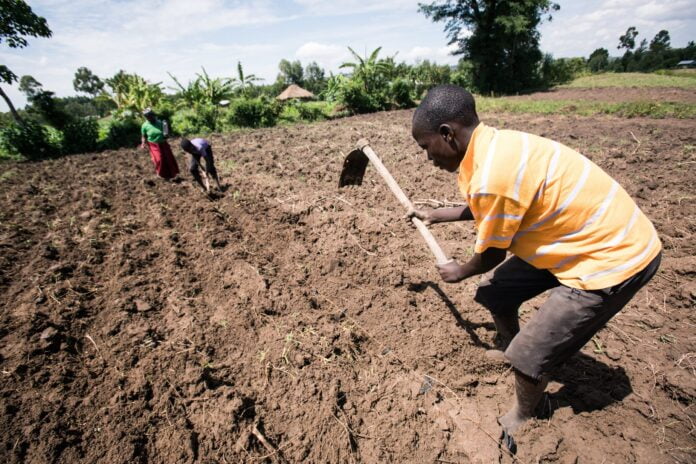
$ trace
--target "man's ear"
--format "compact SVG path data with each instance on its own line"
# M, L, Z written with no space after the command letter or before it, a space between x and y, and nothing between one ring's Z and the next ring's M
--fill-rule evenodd
M444 123L439 126L439 133L444 140L449 144L450 143L454 140L454 136L455 136L454 130L450 124Z

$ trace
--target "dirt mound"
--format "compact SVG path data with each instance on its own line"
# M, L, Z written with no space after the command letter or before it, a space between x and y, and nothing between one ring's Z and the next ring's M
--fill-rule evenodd
M410 139L410 111L377 114L311 125L252 131L211 139L226 191L219 199L206 200L187 179L173 184L155 179L147 155L131 149L45 162L3 166L0 187L0 351L1 461L10 463L333 462L513 462L499 446L495 418L510 405L512 375L504 366L491 365L482 355L494 336L488 313L471 300L476 281L450 286L441 283L425 246L401 217L404 211L370 168L362 188L337 189L342 159L359 137L367 138L412 199L458 201L454 178L424 165L424 155ZM686 462L694 460L694 266L693 125L690 121L563 117L531 119L525 116L492 115L484 119L491 125L546 134L581 150L616 177L655 222L665 245L664 267L647 288L553 379L539 417L518 436L519 462ZM470 253L474 232L468 224L434 229L444 248L462 260ZM522 308L523 319L541 303L537 298Z

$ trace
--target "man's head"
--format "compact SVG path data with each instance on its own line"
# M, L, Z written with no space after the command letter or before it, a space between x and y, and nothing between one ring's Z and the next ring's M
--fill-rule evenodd
M433 161L434 165L451 172L456 171L466 152L471 135L479 122L475 107L475 102L471 93L457 86L451 85L441 85L430 89L414 113L412 124L412 135L419 145L427 152L428 158Z
M145 108L143 111L143 115L145 119L152 123L156 120L156 116L154 112L151 108Z
M181 138L180 146L185 152L193 154L195 152L195 148L189 139L185 138Z

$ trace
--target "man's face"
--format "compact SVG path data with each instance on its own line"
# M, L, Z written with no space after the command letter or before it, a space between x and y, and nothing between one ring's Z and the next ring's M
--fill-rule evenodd
M434 166L449 172L455 172L460 165L462 156L458 153L455 142L448 142L445 136L439 133L426 130L414 126L412 130L412 135L420 147L426 151L428 159L432 161ZM451 138L453 141L453 133Z

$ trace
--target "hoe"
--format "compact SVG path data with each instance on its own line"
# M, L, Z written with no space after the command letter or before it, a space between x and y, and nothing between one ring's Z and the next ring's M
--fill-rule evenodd
M411 209L413 205L383 164L380 159L372 149L366 139L362 139L358 141L356 149L349 153L344 162L339 182L339 187L350 185L361 185L368 162L372 163L399 201L407 210ZM425 224L418 218L412 217L411 220L422 236L436 260L437 264L445 264L451 261L443 251Z

